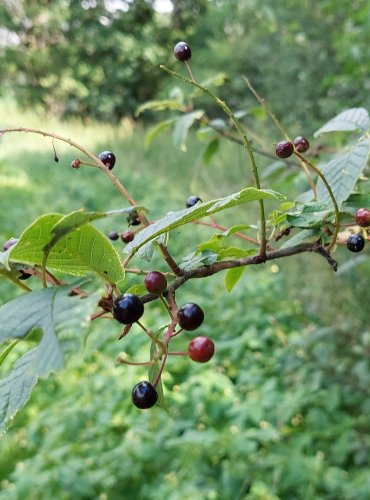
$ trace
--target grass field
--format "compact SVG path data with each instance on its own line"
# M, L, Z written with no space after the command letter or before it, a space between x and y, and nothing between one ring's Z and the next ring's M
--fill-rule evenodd
M248 270L231 294L225 291L222 275L186 284L178 293L179 302L194 301L204 308L206 319L201 333L215 339L217 350L215 358L205 367L180 359L171 360L163 378L171 414L157 410L139 413L130 403L131 386L147 376L144 368L115 366L114 360L122 349L137 359L147 356L148 343L136 329L121 345L116 340L120 329L109 322L95 323L82 353L76 353L66 370L38 384L27 407L18 414L6 435L1 437L0 472L0 500L67 499L221 499L366 498L370 486L368 477L370 382L368 313L367 261L355 266L341 250L335 256L347 265L335 276L323 260L311 254ZM2 125L44 128L67 136L96 153L109 148L118 156L115 172L140 204L149 207L151 219L183 207L186 197L194 193L207 200L242 188L249 177L242 155L235 145L223 145L219 156L206 168L201 163L202 146L191 136L186 154L174 148L169 135L159 137L149 151L143 148L145 129L126 121L117 127L95 123L70 122L65 123L17 112L11 103L2 103ZM55 163L51 140L28 134L9 134L0 139L0 239L16 236L37 217L46 212L68 212L82 207L91 210L111 210L127 205L100 172L89 168L74 171L69 165L76 155L70 147L54 142L60 162ZM183 257L193 250L195 241L206 241L213 232L194 225L171 234L169 246L176 256ZM167 320L159 306L152 303L146 312L146 320L154 330ZM1 303L15 294L10 285L0 284ZM114 220L98 225L106 231L125 229ZM247 209L246 222L254 223L255 208ZM178 339L178 350L186 349L189 336ZM166 267L156 258L153 264L137 261L136 265ZM10 364L1 366L2 376ZM228 215L219 219L228 225ZM128 285L139 281L131 276Z

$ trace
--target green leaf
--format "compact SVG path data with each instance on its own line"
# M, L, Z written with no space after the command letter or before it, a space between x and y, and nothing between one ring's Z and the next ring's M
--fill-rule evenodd
M220 211L242 204L262 199L273 199L282 200L286 198L283 195L275 191L260 189L249 187L225 197L197 204L189 209L185 209L175 212L171 212L161 219L148 226L136 234L135 239L125 247L125 251L129 253L134 253L147 242L161 234L196 220L213 214Z
M313 241L317 240L320 236L321 235L321 231L316 229L306 229L301 231L293 236L283 244L280 248L285 248L292 247L301 243L308 241Z
M244 273L246 269L246 265L241 267L237 267L228 269L225 276L225 283L226 289L230 292L234 287L240 279Z
M169 128L177 119L178 118L172 118L174 119L170 119L160 122L150 129L148 133L146 134L144 144L145 149L148 149L152 143L155 138L160 134Z
M218 254L218 260L228 259L241 258L247 257L255 254L256 253L256 249L244 249L237 247L227 247L229 248L222 249Z
M332 190L339 207L340 208L342 204L352 192L356 183L366 164L370 149L370 139L366 139L359 142L349 150L339 155L322 168L322 172L325 176ZM331 204L331 199L321 179L318 179L317 186L317 199L324 203Z
M353 131L358 129L365 132L369 129L370 123L369 115L366 109L362 108L353 108L351 109L345 110L325 124L325 125L315 132L314 135L316 137L323 133L345 131Z
M182 105L178 100L170 99L165 100L156 100L148 101L142 104L137 108L135 112L135 116L137 117L145 111L149 110L153 111L174 110L182 110Z
M362 194L356 193L350 195L342 205L343 210L344 209L353 209L354 212L356 209L370 206L370 193L364 193Z
M183 115L177 120L174 128L173 137L173 141L176 146L179 146L182 151L186 152L186 139L190 128L194 122L198 120L204 115L204 111L198 110L193 112L187 113Z
M127 289L125 293L130 293L136 295L143 295L148 293L146 288L144 284L136 284L138 285L134 285L128 289Z
M258 226L254 225L239 224L233 226L227 230L221 233L224 237L229 236L235 233L240 232L244 230L252 229L256 230Z
M113 285L124 278L124 270L119 255L109 240L99 231L89 224L77 228L59 239L48 255L47 267L53 270L84 277L90 272L94 272ZM63 221L64 216L60 214L46 214L39 218L25 230L16 246L12 247L9 262L14 263L20 263L32 266L41 266L44 258L44 249L54 238L53 228L58 227L57 223ZM67 216L69 222L65 225L61 224L60 228L70 227L69 223L72 219Z
M89 325L88 316L98 299L95 295L82 299L78 296L70 296L71 288L82 286L86 281L81 280L69 286L55 287L27 293L11 301L0 307L0 343L10 339L22 339L31 331L37 328L42 329L43 335L39 344L34 348L26 352L14 365L11 373L0 381L0 429L4 430L5 425L29 399L32 390L39 378L44 378L54 371L61 369L64 365L66 356L80 347L83 337L83 332Z
M287 223L292 226L306 228L314 227L318 227L322 225L329 215L333 215L333 211L328 209L327 205L318 203L310 203L301 207L301 209L287 214Z
M156 390L158 395L158 399L156 405L157 407L161 408L168 413L169 411L164 397L163 386L161 377L156 387ZM152 365L150 367L148 373L149 383L153 383L157 376L159 372L161 365L161 361L157 361ZM157 351L157 344L152 340L150 350L150 359L152 359L154 355ZM160 334L164 329L162 328L156 333L156 337L158 338Z
M225 248L226 244L224 235L219 233L217 233L212 235L209 241L199 244L197 248L197 253L200 252L207 250L211 250L213 252L218 253L221 249Z
M8 345L5 349L0 355L0 367L8 355L10 353L20 340L21 339L16 339Z
M209 142L206 148L203 153L202 158L204 165L208 165L212 158L217 152L219 148L219 139L213 139L213 140Z
M183 262L178 266L184 271L189 271L194 269L202 265L210 265L217 261L217 253L210 250L206 250L199 252L194 252L184 258Z

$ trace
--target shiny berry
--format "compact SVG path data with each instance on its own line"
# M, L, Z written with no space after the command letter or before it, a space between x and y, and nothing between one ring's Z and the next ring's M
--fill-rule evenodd
M197 304L193 303L188 303L180 307L178 311L177 319L179 324L182 329L191 331L196 329L202 324L204 319L204 315L203 311Z
M114 154L112 152L108 151L104 151L99 154L99 158L106 167L110 170L112 170L116 162L116 158Z
M117 241L115 240L119 239L119 235L116 231L112 231L108 234L108 238L113 241Z
M203 202L202 201L199 197L195 196L191 196L187 198L186 203L186 207L189 208L195 205L199 202Z
M370 211L366 208L362 208L358 209L355 215L355 220L358 225L362 227L366 227L370 226Z
M163 293L167 286L167 280L165 276L165 275L160 272L154 271L152 271L147 274L144 281L145 286L149 293L158 294L159 294Z
M308 150L310 145L308 140L304 137L303 136L299 136L295 138L293 142L296 149L299 153L303 153L307 151Z
M128 243L132 241L133 241L135 235L134 232L128 230L128 231L123 232L121 235L121 239L124 243Z
M294 149L294 147L292 143L288 141L280 141L276 146L275 151L276 155L280 158L286 158L290 157L293 153Z
M191 50L189 46L186 42L181 41L176 44L174 48L174 54L176 58L180 61L184 62L189 60L191 57Z
M126 293L116 299L113 305L113 315L115 319L119 322L123 324L132 324L140 319L144 312L144 306L141 300L138 296L128 293Z
M141 409L147 409L153 407L156 403L158 399L158 395L156 390L150 382L146 381L142 381L137 384L133 388L131 397L133 404L137 407Z
M16 244L18 240L15 238L11 238L5 242L3 246L3 251L6 251L11 247Z
M363 250L363 249L365 245L365 240L361 235L357 234L353 234L349 236L349 237L346 244L348 249L352 252L357 253Z
M215 348L213 341L207 337L202 336L198 336L192 340L189 344L188 349L188 354L191 359L197 362L203 363L207 362L212 358L214 354Z

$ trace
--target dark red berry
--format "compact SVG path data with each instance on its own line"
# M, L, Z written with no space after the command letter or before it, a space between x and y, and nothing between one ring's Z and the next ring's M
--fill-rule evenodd
M106 167L110 170L112 170L116 162L116 158L114 154L112 152L108 151L104 151L99 154L99 158Z
M308 150L310 145L308 140L304 137L303 136L299 136L295 138L293 142L296 149L299 153L303 153L307 151Z
M153 407L156 403L158 399L158 395L156 390L150 382L146 381L142 381L137 384L133 388L131 397L133 404L137 407L141 409L147 409Z
M280 158L286 158L290 157L293 153L294 149L294 147L292 143L288 141L280 141L276 146L275 151L276 155Z
M12 237L3 244L3 251L6 251L11 247L16 244L18 240L17 239Z
M370 226L370 211L366 208L362 208L358 209L355 215L355 220L358 225L362 227L366 227Z
M199 197L195 196L190 196L186 201L186 207L189 208L195 205L199 202L203 202L202 201Z
M128 231L123 232L121 235L121 239L124 243L128 243L132 241L133 241L135 235L134 232L128 230Z
M212 358L214 354L215 348L213 341L207 337L202 336L198 336L189 343L188 350L189 357L193 360L197 362L203 363L208 362Z
M174 54L176 58L180 61L184 62L189 60L191 57L191 50L189 46L186 42L181 41L176 44L174 48Z
M108 234L108 238L111 240L115 241L119 239L119 235L118 232L114 231L112 231Z
M138 321L144 312L144 306L139 296L128 293L126 293L116 299L113 305L113 310L112 310L114 318L119 322L123 324L130 324Z
M202 309L198 305L194 303L188 303L180 307L177 317L180 327L184 329L190 331L197 329L203 322L204 318L204 314Z
M132 211L128 216L127 221L129 226L133 226L140 225L141 223L140 217L136 211Z
M349 237L346 244L348 249L352 252L357 253L363 250L363 249L365 245L365 240L361 235L357 234L353 234L349 236Z
M167 280L165 276L165 275L160 272L154 271L152 271L147 274L144 281L145 286L149 293L158 294L159 294L163 293L167 286Z

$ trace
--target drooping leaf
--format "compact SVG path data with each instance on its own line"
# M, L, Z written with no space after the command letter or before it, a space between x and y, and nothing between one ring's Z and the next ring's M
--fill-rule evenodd
M318 239L321 235L321 231L317 229L304 229L290 238L289 240L285 241L281 247L282 248L286 248L294 246L304 242L314 241Z
M0 381L0 430L4 430L5 425L28 400L32 390L38 380L63 367L67 355L77 351L83 339L83 333L89 324L88 316L97 300L97 296L93 295L83 299L78 296L70 296L71 288L84 286L84 281L80 280L71 286L55 287L27 293L11 301L0 307L0 343L10 339L22 339L31 331L37 328L42 329L43 334L41 340L37 346L26 352L14 365L11 373Z
M246 269L246 266L240 266L242 267L237 267L228 269L225 276L225 284L226 288L229 292L233 289L244 273Z
M202 158L204 164L207 166L213 157L217 152L219 148L219 139L213 139L213 140L209 142L206 148L203 153Z
M354 209L351 211L356 211L354 210L360 208L369 207L370 205L370 193L355 193L350 195L342 205L343 210Z
M323 133L345 131L353 131L357 129L365 132L369 129L370 123L369 115L366 109L362 108L352 108L342 112L328 122L322 127L314 133L315 138L316 137Z
M227 230L221 233L225 236L229 236L235 233L240 232L244 230L253 229L257 229L257 226L253 225L239 224L233 226Z
M333 215L333 211L328 209L328 205L317 203L312 203L305 205L301 206L297 211L291 212L287 214L287 223L292 226L296 227L307 228L314 227L318 227L323 224L324 221L327 220L329 215Z
M257 188L249 187L225 197L197 204L191 208L169 213L165 216L136 234L134 241L130 243L125 247L125 251L129 253L134 253L147 242L161 234L196 220L213 214L220 211L245 203L262 199L273 199L282 200L286 198L283 195L275 191L262 189L258 190Z
M195 121L199 120L204 115L204 111L198 110L183 115L176 121L173 133L173 141L175 146L179 146L182 151L186 151L186 141L189 130Z
M352 192L354 187L366 164L370 149L370 139L366 139L359 142L347 151L337 156L322 168L322 172L325 176L332 190L339 207L340 208L342 204ZM318 201L331 205L331 200L327 190L321 179L318 179L317 186L317 197Z
M161 122L157 124L149 130L145 137L144 145L145 149L148 149L156 137L160 134L166 130L177 120L176 118L172 118Z
M124 278L124 270L119 255L109 240L99 231L88 223L68 233L59 240L51 250L48 256L47 265L49 269L77 276L85 276L90 272L94 272L110 283L116 283ZM54 237L53 232L53 227L65 217L60 214L47 214L40 217L25 230L16 246L11 248L9 263L20 263L32 266L36 265L41 266L44 258L44 249Z
M184 258L183 262L178 266L184 271L190 271L202 265L210 265L217 261L217 253L210 250L206 250L199 252L194 252Z
M182 104L178 100L172 99L168 99L166 100L156 100L148 101L142 104L137 108L135 112L135 116L137 117L145 111L149 110L153 111L174 110L182 110Z

